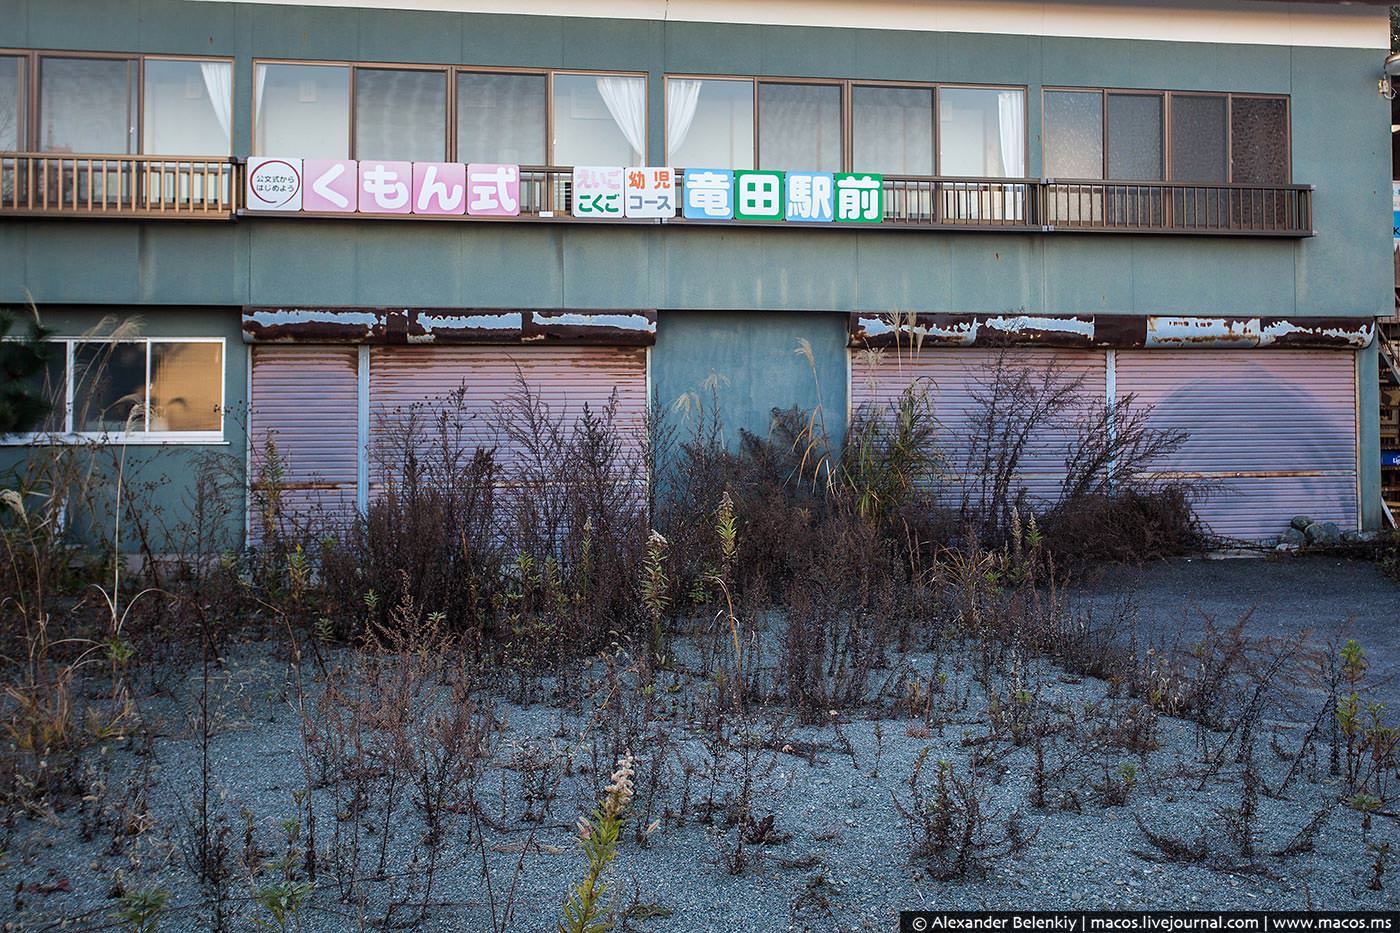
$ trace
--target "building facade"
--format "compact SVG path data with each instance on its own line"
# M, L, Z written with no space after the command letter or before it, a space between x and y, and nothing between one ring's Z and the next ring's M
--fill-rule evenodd
M836 439L854 412L927 378L950 450L965 436L969 393L1003 350L1064 367L1089 402L1134 394L1189 438L1165 469L1218 486L1200 513L1215 534L1256 541L1277 537L1299 511L1353 530L1382 524L1375 319L1393 312L1392 271L1382 225L1389 179L1388 102L1376 89L1390 38L1384 5L1198 0L1178 4L877 0L791 4L737 0L258 2L215 0L0 0L0 303L36 307L64 346L51 377L68 400L38 435L5 438L0 465L12 465L39 444L124 439L132 465L168 473L164 496L189 498L196 455L213 450L255 461L271 439L282 453L288 491L297 502L346 512L366 504L378 482L366 453L385 418L459 388L483 414L522 377L565 413L616 399L618 418L639 425L649 404L674 413L683 397L714 399L731 442L741 429L767 434L773 408L817 409ZM1052 443L1026 466L1026 488L1050 496L1060 464ZM97 353L106 360L100 381L83 376Z

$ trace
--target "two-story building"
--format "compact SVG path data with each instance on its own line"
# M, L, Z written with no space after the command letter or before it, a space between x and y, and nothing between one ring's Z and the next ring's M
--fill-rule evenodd
M952 450L977 376L1004 346L1064 365L1090 401L1134 394L1190 437L1166 468L1219 486L1200 513L1216 534L1248 539L1275 538L1298 511L1356 530L1382 523L1375 318L1393 311L1392 275L1383 219L1389 188L1388 101L1377 91L1389 42L1386 6L1322 2L909 0L365 0L357 4L212 0L0 0L0 303L35 306L63 340L51 377L66 400L36 436L7 438L0 464L39 444L125 440L135 466L161 452L170 498L191 494L180 457L212 449L256 458L269 438L278 444L293 497L345 511L368 502L375 479L366 454L383 417L461 386L483 413L521 376L564 412L617 397L619 416L639 424L649 403L669 411L688 393L714 393L731 439L740 428L766 434L772 408L819 408L837 437L854 410L927 376ZM891 365L865 350L917 335L917 351ZM1053 457L1025 482L1053 480ZM96 355L106 354L100 380L84 377Z

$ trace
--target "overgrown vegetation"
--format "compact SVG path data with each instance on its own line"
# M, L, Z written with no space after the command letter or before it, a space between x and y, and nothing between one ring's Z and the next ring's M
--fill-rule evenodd
M522 928L521 903L556 912L560 930L628 929L671 908L622 881L628 856L667 838L703 847L702 864L722 875L808 872L791 903L794 921L831 915L839 899L828 855L794 852L796 840L829 842L868 823L886 827L881 851L939 884L973 883L1037 845L1044 820L1132 810L1144 859L1273 872L1303 855L1331 822L1357 826L1357 878L1370 890L1388 883L1389 848L1374 824L1390 818L1397 732L1373 696L1364 647L1249 640L1246 619L1210 621L1184 646L1140 637L1132 603L1096 613L1072 603L1067 587L1106 561L1146 561L1199 547L1191 490L1155 477L1152 468L1184 439L1155 429L1135 398L1086 408L1074 374L1006 352L982 372L958 437L943 429L934 387L914 382L883 406L858 412L843 440L827 436L822 411L774 411L771 432L725 447L715 392L633 423L614 404L565 416L521 381L485 425L471 418L464 391L384 416L371 465L372 499L363 517L329 496L312 510L291 490L275 443L253 457L250 549L224 503L243 481L236 464L202 459L192 499L172 506L149 462L136 471L119 445L39 448L3 505L5 669L5 851L18 827L81 814L81 832L121 867L99 915L129 926L411 928L465 915L492 932ZM262 728L286 738L283 777L266 793L240 792L220 761ZM890 793L843 802L861 821L793 807L797 782L840 767L858 784L889 780ZM1228 795L1187 832L1141 815L1136 807L1166 787ZM1262 815L1308 786L1330 801L1280 835ZM150 791L163 770L183 775L177 815L158 813ZM44 883L15 889L13 912L43 911ZM540 898L539 860L552 858L547 897Z

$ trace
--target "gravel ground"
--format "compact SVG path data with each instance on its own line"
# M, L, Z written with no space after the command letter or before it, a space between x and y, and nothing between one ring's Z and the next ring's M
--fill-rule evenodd
M1229 624L1249 611L1248 633L1256 637L1310 632L1315 640L1341 642L1353 637L1366 648L1374 691L1393 710L1400 710L1400 587L1384 576L1372 562L1321 556L1288 555L1268 558L1187 559L1159 562L1140 568L1112 568L1089 589L1074 593L1075 600L1105 610L1126 597L1136 604L1143 632L1171 637L1181 630L1189 635L1199 631L1205 617L1213 617L1218 624Z
M645 931L892 930L900 908L1396 908L1400 879L1388 867L1382 891L1369 888L1376 843L1400 849L1396 819L1378 815L1364 831L1362 814L1339 804L1340 785L1328 776L1325 745L1297 758L1296 775L1278 800L1266 792L1282 784L1316 710L1278 705L1262 721L1256 757L1261 787L1248 858L1229 834L1230 814L1245 805L1244 770L1232 751L1215 771L1205 766L1227 738L1178 719L1158 721L1155 751L1136 750L1116 738L1141 710L1106 684L1024 660L994 683L1002 704L1023 689L1036 709L1073 725L1084 742L1050 742L1047 806L1033 807L1034 754L1005 737L989 739L991 712L971 656L905 658L910 670L948 675L931 727L888 706L875 718L842 714L835 725L797 727L776 709L729 721L730 745L715 756L696 713L709 682L682 674L663 674L657 689L659 715L637 744L639 784L659 753L669 772L649 815L660 823L642 848L627 835L612 872L614 903L630 911L619 928ZM172 907L161 930L208 929L210 913L187 868L189 811L199 787L199 757L192 727L197 678L140 701L154 741L148 756L130 739L88 759L90 799L52 815L14 815L0 855L0 917L14 929L95 929L111 923L113 874L121 871L131 889L163 887ZM480 849L470 845L461 819L446 846L427 920L405 926L431 930L491 931L491 898L499 911L519 861L512 930L552 931L570 882L583 873L572 824L591 809L599 782L581 715L543 703L518 706L497 695L493 704L506 723L479 793L493 825L486 831L492 890L483 885ZM1363 642L1383 677L1400 666L1400 648L1390 629L1398 590L1365 565L1298 557L1287 561L1190 561L1110 574L1093 590L1073 595L1082 604L1110 606L1132 596L1143 624L1162 632L1211 612L1226 620L1254 606L1256 633L1310 628L1327 635L1348 631ZM243 846L242 809L251 813L259 845L272 854L303 782L297 717L287 702L287 657L281 645L251 642L228 650L211 686L217 731L211 747L215 808L228 817L231 864ZM941 759L965 777L978 757L978 790L991 837L1021 839L961 879L937 880L911 855L908 828L891 799L908 804L907 777L924 747L930 748L925 785ZM767 841L743 846L743 869L733 874L739 829L702 821L701 789L713 775L719 803L738 796L748 759L753 816L775 818ZM299 919L307 931L356 930L352 909L338 900L323 857L317 890ZM541 824L522 821L523 760L551 761L559 793ZM414 818L400 815L387 854L389 872L421 879ZM1206 845L1199 862L1171 861L1147 840L1138 819L1155 832ZM252 928L251 884L234 869L228 929ZM1110 805L1101 789L1129 765L1134 781L1122 805ZM1304 852L1280 856L1315 814L1326 818ZM318 847L327 847L338 813L318 799ZM382 916L388 892L381 890L367 907ZM394 893L405 898L422 893L403 881ZM149 814L133 833L130 813ZM686 793L682 761L694 769ZM601 663L586 675L602 680Z

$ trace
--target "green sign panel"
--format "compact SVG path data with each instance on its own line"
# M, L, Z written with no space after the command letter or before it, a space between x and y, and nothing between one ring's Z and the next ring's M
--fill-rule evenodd
M837 173L835 177L836 201L835 218L837 222L879 224L883 219L883 199L882 194L883 176L878 174Z
M784 217L783 185L784 177L783 172L753 171L735 171L735 219L754 221L781 221Z

